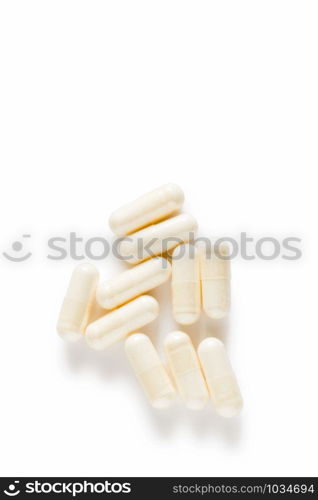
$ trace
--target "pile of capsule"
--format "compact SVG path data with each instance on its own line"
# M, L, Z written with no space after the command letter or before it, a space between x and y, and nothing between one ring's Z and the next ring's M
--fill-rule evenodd
M172 278L172 304L174 320L181 325L189 325L195 323L201 315L201 304L205 313L214 320L220 320L228 315L230 300L230 261L228 257L228 248L224 245L219 248L218 252L190 242L197 228L197 222L192 216L183 213L176 215L183 206L184 194L177 185L167 184L152 191L115 211L110 217L109 224L112 230L119 239L118 251L122 259L134 266L105 282L99 282L99 273L94 265L86 262L77 266L73 272L58 320L57 329L62 338L72 342L84 337L91 348L98 350L104 349L118 341L125 339L125 351L138 380L153 407L166 408L176 400L176 388L188 409L202 409L211 396L216 412L225 417L236 416L242 407L242 399L236 379L222 342L214 337L208 337L203 340L196 351L189 336L181 331L170 332L165 338L164 346L173 383L153 344L147 335L139 333L142 328L157 318L159 311L158 301L152 296L144 294ZM92 311L98 303L102 311L97 320L92 320ZM146 251L150 243L153 256L151 259ZM166 258L160 257L164 253Z

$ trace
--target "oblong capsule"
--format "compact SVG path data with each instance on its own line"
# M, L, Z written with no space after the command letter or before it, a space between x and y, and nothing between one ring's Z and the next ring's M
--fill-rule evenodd
M122 259L131 264L137 263L157 255L163 254L181 243L188 242L193 236L197 228L197 222L195 218L188 214L181 214L162 222L155 224L133 234L128 236L121 241L118 246L118 252Z
M140 333L136 333L128 337L125 343L125 351L132 367L141 385L151 404L154 408L161 409L167 408L174 402L176 394L175 390L154 346L147 335Z
M203 308L206 314L213 319L221 319L227 316L230 308L230 266L229 249L226 244L221 244L217 250L213 249L208 251L199 247L201 276L202 298Z
M105 282L100 284L97 288L96 298L101 307L108 309L112 309L160 285L169 279L171 272L171 264L165 259L157 257L142 263L131 269L127 270Z
M174 184L167 184L147 193L135 200L114 211L109 218L109 226L116 235L121 236L131 233L158 221L180 210L184 201L184 194L180 187Z
M220 340L211 337L203 340L200 344L198 350L199 357L214 406L217 412L224 417L231 417L237 415L242 408L243 404L241 393L234 373L223 344Z
M159 305L156 299L147 295L139 297L115 310L108 313L87 326L85 334L86 340L89 346L97 350L101 350L106 348L124 338L130 333L142 327L156 319L159 313Z
M81 263L73 271L65 297L63 302L61 308L57 324L57 330L60 336L66 340L73 342L78 340L83 336L94 300L99 275L98 271L94 265L90 263Z
M164 344L165 350L168 360L170 369L173 375L176 385L181 397L189 409L198 410L203 408L209 399L209 395L196 352L189 336L183 332L179 331L175 331L167 335Z
M190 244L184 244L175 248L172 255L172 294L173 316L178 323L186 325L195 323L199 318L201 310L201 293L200 266L198 253L194 245Z

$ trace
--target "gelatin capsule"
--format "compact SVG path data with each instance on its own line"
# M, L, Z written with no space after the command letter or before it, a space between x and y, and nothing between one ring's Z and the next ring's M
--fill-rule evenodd
M128 236L121 241L118 246L118 252L122 259L131 264L135 264L142 261L164 253L175 247L179 244L190 241L194 234L197 228L197 222L194 217L187 214L181 214L162 222L155 224L133 234Z
M170 369L173 375L176 385L181 397L189 409L198 410L203 408L209 399L209 395L196 352L189 336L183 332L179 331L175 331L167 335L164 344L165 350L168 360Z
M221 319L227 316L230 308L230 265L229 250L227 244L222 244L217 250L213 249L210 252L204 249L199 246L201 276L202 296L203 309L208 316L213 319Z
M169 279L171 272L171 265L166 259L160 258L153 258L136 266L131 269L127 270L103 283L97 287L97 301L103 308L112 309L121 305L137 296L142 294L160 285Z
M200 344L198 349L198 353L214 407L219 414L224 417L231 417L237 415L242 408L243 403L239 387L223 344L220 340L210 337L203 340Z
M166 184L150 192L127 204L113 212L109 219L109 226L116 235L121 236L131 233L167 217L181 209L184 201L184 194L180 187L174 184Z
M172 294L173 316L178 323L186 325L195 323L199 318L201 310L201 293L200 270L200 266L198 253L194 245L190 244L184 244L175 248L172 255Z
M141 385L151 404L154 408L161 409L169 407L174 402L176 394L174 388L154 346L148 336L141 333L136 333L128 337L125 343L125 351L132 367Z
M143 295L108 313L92 323L88 325L85 335L88 344L93 348L97 350L104 349L126 337L130 333L142 327L156 319L159 313L159 303L152 297L147 295Z
M99 274L95 266L89 263L81 263L74 269L60 312L57 325L57 330L60 336L66 340L73 342L78 340L83 336L94 300Z

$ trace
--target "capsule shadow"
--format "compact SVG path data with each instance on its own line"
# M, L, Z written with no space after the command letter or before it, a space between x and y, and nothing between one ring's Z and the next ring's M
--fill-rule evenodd
M65 346L64 352L68 368L73 372L77 373L81 371L88 370L92 371L102 378L109 381L113 377L126 377L129 370L128 364L123 351L122 343L116 344L102 351L96 351L88 347L84 339L74 344L66 344Z
M210 402L204 410L196 411L187 410L180 399L174 407L161 411L152 408L142 393L140 391L138 404L143 406L146 415L151 425L155 428L157 433L164 439L168 439L181 429L188 429L189 434L198 440L202 440L209 439L219 441L221 440L229 446L234 447L238 446L242 437L242 421L240 416L230 419L226 419L218 416L214 411Z

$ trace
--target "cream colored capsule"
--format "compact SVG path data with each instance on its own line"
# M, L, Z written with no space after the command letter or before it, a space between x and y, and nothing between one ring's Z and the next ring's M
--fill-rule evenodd
M213 402L216 410L222 417L231 417L237 415L242 408L243 403L239 387L223 344L220 340L211 337L203 340L199 345L198 352L203 370L211 396Z
M171 265L166 259L160 258L153 258L134 267L134 268L127 270L105 282L100 284L97 289L97 300L100 305L107 309L112 309L160 285L169 279L171 272Z
M137 333L128 337L125 343L125 351L133 369L139 381L151 404L154 408L161 409L169 407L174 402L176 393L174 388L154 346L148 336L141 333Z
M172 257L172 294L173 314L176 321L183 325L192 324L199 319L201 310L201 293L200 270L198 254L194 245L190 244L185 244L179 246L174 249Z
M227 316L230 308L230 267L229 250L227 244L221 244L219 248L208 251L199 246L201 275L202 297L203 308L206 314L213 319L221 319Z
M86 339L88 344L93 348L97 350L101 350L106 348L118 341L124 338L130 333L140 328L153 321L158 316L159 310L159 303L152 297L147 295L143 295L103 316L89 325L86 330Z
M181 243L188 242L193 236L197 228L197 221L191 215L185 214L181 214L162 222L155 224L133 234L128 236L119 243L118 251L122 258L129 263L134 264L147 259L156 255L162 254L173 248Z
M160 220L181 209L184 199L184 194L180 187L174 184L166 184L152 191L125 205L112 213L109 219L109 224L112 230L116 235L121 236L131 233Z
M95 293L99 274L95 266L89 263L81 263L74 269L60 312L57 325L57 330L61 337L72 342L79 340L83 336L95 297Z
M181 331L176 331L169 334L166 338L164 344L165 350L168 360L170 369L173 375L177 387L181 397L189 409L198 410L203 408L206 404L209 398L208 392L197 355L189 336Z

